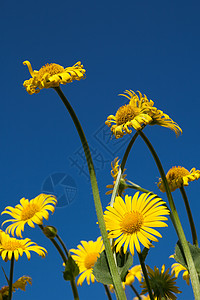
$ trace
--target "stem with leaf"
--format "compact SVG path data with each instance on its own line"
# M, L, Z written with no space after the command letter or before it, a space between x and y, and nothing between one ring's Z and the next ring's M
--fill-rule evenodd
M13 281L14 265L14 252L12 255L10 267L10 271L9 284L9 293L8 300L11 300L12 298L12 287Z
M145 135L142 131L138 131L139 134L149 149L155 161L161 176L165 189L169 203L171 211L171 216L174 227L177 233L179 239L183 248L184 253L186 258L187 265L189 270L190 277L193 289L194 295L196 300L200 300L200 285L197 272L194 263L184 232L177 212L169 187L162 165L152 145Z
M69 113L73 121L79 135L84 151L87 162L90 178L95 206L98 222L102 237L111 274L114 286L116 292L117 298L121 300L126 299L125 293L122 287L121 279L118 272L110 244L104 220L102 207L96 178L94 166L87 140L84 133L80 123L72 107L60 88L61 87L55 87L54 89L58 94L63 102Z

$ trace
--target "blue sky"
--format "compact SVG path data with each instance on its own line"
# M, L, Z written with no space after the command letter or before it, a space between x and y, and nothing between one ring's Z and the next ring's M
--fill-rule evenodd
M73 124L63 104L54 91L50 89L41 91L38 95L29 96L23 87L23 81L30 77L27 67L23 65L23 60L29 60L36 71L46 63L55 62L65 67L73 65L80 60L86 69L86 79L63 86L62 90L71 103L78 116L92 149L103 208L109 203L110 197L105 195L106 185L112 183L110 172L110 163L116 156L122 157L130 137L126 136L119 142L111 141L104 123L108 115L115 113L119 107L125 103L125 98L117 96L127 89L139 90L155 102L155 106L166 113L179 124L183 131L183 135L177 138L171 130L155 126L146 127L144 131L156 149L166 171L174 165L181 165L190 170L193 166L199 169L199 123L198 112L200 108L198 92L200 60L199 19L200 6L198 1L113 1L57 1L36 1L29 3L22 1L1 1L1 61L2 73L0 123L1 200L0 205L1 212L7 205L15 206L22 197L32 199L46 189L53 189L60 199L56 211L46 224L56 226L68 249L76 247L81 240L95 240L100 234L97 224L90 184L87 179L87 168L80 149L81 145ZM33 279L32 287L27 286L27 291L15 293L13 299L66 299L72 299L70 285L62 280L62 261L48 240L43 237L39 229L26 228L24 237L29 237L48 250L48 255L44 260L33 254L30 262L23 256L15 265L14 280L23 275L30 275ZM128 179L156 193L166 199L165 195L160 193L156 185L159 175L152 158L143 142L138 138L126 165ZM161 230L163 236L151 251L147 259L147 265L161 267L164 262L170 268L172 261L168 258L173 252L177 237L169 220L168 227ZM200 226L198 193L200 182L194 182L186 189L198 232ZM80 299L104 299L104 290L100 283L88 286L85 282L79 290ZM176 190L174 197L180 217L186 229L187 239L191 241L190 233L185 211L180 192ZM177 299L192 299L192 292L181 277L176 281L183 293ZM133 293L127 289L127 299L133 299ZM1 265L9 272L9 264L2 261ZM5 282L2 272L0 276L3 286ZM134 263L139 263L135 256ZM2 216L2 222L6 219Z

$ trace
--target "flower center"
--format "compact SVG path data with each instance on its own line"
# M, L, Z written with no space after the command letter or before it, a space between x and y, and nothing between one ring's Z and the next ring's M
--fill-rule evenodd
M23 245L18 241L14 239L12 240L4 241L3 246L4 249L9 251L13 251L19 249L19 248L24 249L25 249Z
M86 268L87 269L91 269L94 265L96 262L99 255L99 253L97 252L94 252L87 254L85 258L84 264Z
M138 115L139 111L139 109L131 105L125 105L121 107L120 107L117 112L116 115L116 124L119 125L124 124L129 121L133 120L136 115Z
M37 76L39 81L40 80L41 80L44 75L45 74L47 73L52 76L53 75L63 72L64 72L64 68L61 66L57 64L53 63L49 64L47 64L44 66L39 70Z
M134 212L129 212L124 215L124 218L121 223L121 228L122 232L128 234L132 234L140 230L143 224L143 215L140 213L136 211L132 211Z
M26 220L31 219L35 214L36 213L40 211L39 207L37 206L39 205L34 204L30 204L30 203L22 210L21 215L21 220L25 221Z
M188 170L183 167L177 166L179 167L172 167L168 172L166 176L167 180L171 181L173 180L180 179L185 176L189 175L191 173Z

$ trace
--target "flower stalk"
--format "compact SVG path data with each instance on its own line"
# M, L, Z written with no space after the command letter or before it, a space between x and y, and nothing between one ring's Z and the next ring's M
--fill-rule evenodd
M54 238L49 238L49 239L53 244L59 253L62 259L65 264L67 263L67 259L63 251L60 247L58 243L56 242ZM74 280L70 280L70 282L74 298L74 300L79 300L79 297L77 287L75 282L75 278L72 279ZM44 229L43 225L39 225L39 227L40 227L43 232L44 230Z
M13 280L14 266L14 254L12 254L11 262L10 266L10 270L9 285L9 293L8 300L11 300L12 298L12 288Z
M185 205L189 221L192 235L193 240L193 244L198 247L198 240L196 230L194 223L194 222L191 211L188 199L183 185L182 187L181 185L180 189Z
M147 271L146 268L142 254L137 251L138 255L142 270L146 284L148 291L150 299L150 300L154 300L154 299L150 285L150 284Z
M182 245L183 249L186 259L190 275L192 285L194 294L196 300L200 300L200 285L197 272L194 263L188 244L181 224L175 205L169 187L162 165L152 145L143 132L139 130L138 132L141 137L146 144L150 151L155 161L161 176L165 189L169 203L171 211L171 215L172 222L177 233L179 239Z
M89 147L84 133L80 123L73 109L65 96L59 86L54 88L54 89L58 94L63 102L69 113L73 121L78 133L83 147L87 162L91 183L94 201L98 222L102 237L111 273L115 290L116 292L117 299L121 300L126 299L125 293L122 287L121 279L118 272L110 244L103 216L103 212L97 183L94 167Z

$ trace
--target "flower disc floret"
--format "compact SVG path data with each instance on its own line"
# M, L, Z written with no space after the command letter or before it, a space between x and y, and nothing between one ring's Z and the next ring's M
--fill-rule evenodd
M33 77L28 80L24 81L24 82L23 86L26 88L27 92L31 95L35 93L39 93L40 90L44 88L48 88L57 87L61 84L64 84L69 83L75 80L80 80L85 77L84 76L85 72L86 72L82 65L80 61L71 67L69 67L65 68L55 63L47 64L40 69L39 71L33 70L31 65L29 61L24 61L23 64L28 66L29 71L31 76Z
M33 199L29 201L28 199L23 198L20 200L20 204L17 204L14 208L10 206L6 207L2 214L6 214L10 215L13 219L11 219L4 221L2 225L8 222L12 222L13 223L6 228L6 233L12 234L14 236L15 231L16 231L16 235L22 237L22 231L24 231L24 227L27 223L30 227L34 228L35 227L34 223L40 225L44 224L43 223L43 218L47 220L48 220L49 214L48 210L49 211L54 212L57 201L55 197L56 196L44 194L40 194L40 195Z
M21 239L12 238L6 233L1 230L0 233L0 255L4 261L11 260L11 259L14 254L14 259L17 261L19 257L23 255L23 253L25 253L29 261L31 256L30 251L36 252L40 256L44 257L47 252L47 250L33 242L28 238L19 240Z
M189 172L186 168L179 166L178 167L174 166L168 172L166 176L166 178L168 182L169 187L172 192L181 187L181 186L185 186L189 185L189 182L196 180L198 180L200 177L200 170L196 170L195 168L192 168ZM161 192L165 192L165 188L162 179L160 179L158 183L158 186Z
M125 201L119 196L116 197L114 202L113 207L109 206L106 209L104 216L105 221L108 232L108 237L115 239L116 252L120 251L122 245L124 253L126 253L128 246L132 255L134 255L134 247L136 248L137 252L141 253L140 242L144 247L149 248L151 245L151 241L159 241L155 236L162 237L160 233L152 227L165 227L168 225L162 221L168 220L164 215L169 215L169 211L166 206L166 203L160 198L156 195L148 193L142 193L139 197L139 191L133 197L126 195L125 197Z
M111 127L112 134L113 133L117 139L128 133L129 134L133 131L129 128L133 128L136 130L140 130L144 126L148 124L151 125L159 125L168 128L172 130L178 135L182 132L181 128L166 114L154 107L154 103L152 100L148 100L147 96L142 94L138 91L139 96L131 90L126 90L124 94L119 94L129 99L129 103L119 108L116 115L109 115L105 124Z
M71 256L77 264L79 268L80 272L80 275L77 282L77 285L82 285L85 278L89 286L90 282L90 280L93 284L95 280L95 277L92 272L93 272L93 268L100 254L104 249L103 242L101 237L100 237L94 242L95 241L91 241L85 242L87 241L81 241L81 244L76 247L79 249L71 249L70 252L75 253Z

